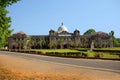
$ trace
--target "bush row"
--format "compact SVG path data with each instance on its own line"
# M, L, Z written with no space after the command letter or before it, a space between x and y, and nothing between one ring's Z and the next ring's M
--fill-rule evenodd
M55 56L71 56L84 57L88 57L86 56L88 55L83 52L61 52L63 53L59 52L46 52L46 55Z
M90 49L86 48L76 48L74 49L70 49L73 50L84 51L88 51Z
M58 57L68 57L69 58L69 57L73 57L73 58L80 58L81 57L81 58L103 59L104 53L101 54L101 53L98 52L97 53L91 53L92 52L80 51L80 52L46 52L46 53L44 53L40 51L35 51L35 50L19 50L19 49L11 49L11 50L9 50L9 51L11 51L11 52L20 52L21 53L37 54L37 55L58 56ZM3 51L8 51L8 50L3 50ZM120 60L120 58L116 58L117 59ZM109 59L113 59L113 58L109 58ZM91 56L92 54L93 56ZM107 57L106 59L108 59ZM120 57L120 55L119 56ZM106 53L105 53L106 54ZM114 59L115 59L115 58Z
M93 49L93 51L98 52L119 52L120 54L120 50L116 50L112 49L114 50L108 49Z
M0 49L2 51L10 51L7 49Z
M30 50L22 50L16 49L12 49L9 51L14 52L26 53L35 54L39 54L43 55L56 56L74 56L87 57L87 54L84 52L79 51L81 52L46 52L44 53L40 51Z
M30 50L23 50L15 49L11 49L8 51L15 52L25 53L34 54L44 54L40 51L36 51Z

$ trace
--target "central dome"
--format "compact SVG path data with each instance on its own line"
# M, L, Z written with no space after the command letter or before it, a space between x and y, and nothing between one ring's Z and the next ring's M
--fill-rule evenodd
M58 29L58 33L62 33L60 32L64 31L68 32L68 30L63 24L63 22L60 27Z

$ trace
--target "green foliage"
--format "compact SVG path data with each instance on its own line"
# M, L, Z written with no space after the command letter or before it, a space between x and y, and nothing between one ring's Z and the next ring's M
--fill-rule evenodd
M83 34L86 35L90 35L96 32L94 29L90 29L88 30Z
M77 50L65 49L42 49L38 50L34 50L36 51L40 51L44 53L49 52L62 52L60 53L65 52L80 52Z
M0 47L2 47L6 45L7 43L7 39L10 35L12 31L13 30L8 30L10 26L11 19L12 18L8 17L7 16L8 11L3 8L0 8Z
M29 39L27 41L27 48L30 49L31 49L31 47L35 45L35 42L33 37L29 37Z
M50 41L49 46L50 49L55 49L57 46L57 42L55 41Z
M109 33L113 36L114 36L114 32L113 30Z
M114 31L112 30L109 34L113 35L112 36L112 39L114 47L120 47L120 38L116 38L114 35Z
M11 25L10 22L11 24L11 18L7 16L8 12L6 9L7 6L11 5L16 2L20 0L0 0L0 48L6 46L7 44L7 40L8 38L11 34L12 30L9 29Z
M84 52L85 55L86 53L88 57L94 57L95 53L93 52L91 52L87 51L89 52Z
M88 51L88 48L76 48L72 50L84 51Z
M18 2L16 1L21 1L19 0L0 0L0 7L5 8L8 6L13 5L11 4Z
M114 47L120 47L120 39L118 38L114 38L113 43L114 41Z
M93 56L96 58L100 58L100 54L97 53Z
M63 47L64 41L62 37L61 36L59 43L61 50Z
M44 48L43 47L46 43L45 42L45 38L43 37L39 37L39 41L37 42L40 46L40 48Z
M109 54L105 53L107 54L103 54L103 58L119 58L119 55Z
M120 52L120 48L95 48L97 49L93 49L93 51L98 52L113 52L111 53L116 52L114 53L119 52Z

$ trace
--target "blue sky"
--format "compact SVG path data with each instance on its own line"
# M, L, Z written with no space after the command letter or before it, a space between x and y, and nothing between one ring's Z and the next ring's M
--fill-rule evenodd
M21 1L7 8L7 9L11 12L7 15L12 17L12 22L11 29L14 29L13 33L20 31L22 31L29 35L48 35L50 29L54 29L56 32L61 23L63 22L66 27L68 28L69 32L73 32L76 29L80 30L81 34L81 35L87 30L91 28L95 29L97 31L102 31L108 33L112 30L115 32L115 36L120 38L120 0L21 0Z

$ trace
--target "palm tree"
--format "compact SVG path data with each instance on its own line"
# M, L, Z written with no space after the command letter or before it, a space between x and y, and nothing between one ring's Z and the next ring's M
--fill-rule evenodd
M27 43L27 49L31 49L32 44L31 43L31 42L28 38Z
M46 42L45 43L45 38L44 37L40 37L39 40L39 41L40 48L44 48L42 47L44 46Z
M49 48L52 49L54 45L53 41L50 41L49 44Z
M53 41L53 47L55 50L57 46L57 42L55 41Z
M80 47L82 47L82 43L80 41L78 44L78 47L82 48Z
M43 48L42 47L42 42L41 37L39 37L39 41L36 43L39 45L39 49Z
M115 43L114 31L112 31L110 32L111 36L111 47L113 47Z
M88 41L86 37L84 37L83 46L85 48L87 48L87 45Z
M77 39L75 39L74 46L74 48L78 48L79 46L79 41L78 43Z
M44 47L46 44L45 37L42 38L43 42L42 43Z
M19 42L20 46L19 48L21 49L19 50L23 49L24 43L24 39L20 38Z
M17 49L19 49L19 50L23 49L24 44L24 40L22 38L18 38L16 41L17 45Z
M63 38L60 38L59 44L61 49L63 48L64 41Z
M29 50L30 49L31 49L32 46L35 46L35 42L33 37L29 37L27 44Z

